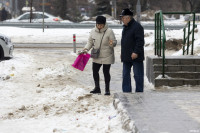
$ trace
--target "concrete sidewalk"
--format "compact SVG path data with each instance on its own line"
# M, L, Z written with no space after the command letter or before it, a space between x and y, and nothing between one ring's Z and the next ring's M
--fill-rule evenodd
M116 109L120 110L120 105L125 110L123 114L128 116L128 120L124 121L124 127L129 128L129 131L139 133L200 133L200 90L195 90L176 90L154 91L150 91L142 93L115 93L114 98L114 105Z

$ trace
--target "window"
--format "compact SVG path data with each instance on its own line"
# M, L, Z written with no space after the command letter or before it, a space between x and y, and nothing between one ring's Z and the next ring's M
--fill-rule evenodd
M18 20L23 20L30 19L30 14L26 14L23 16Z
M37 14L37 19L43 19L43 14ZM44 15L44 18L48 18L48 16Z

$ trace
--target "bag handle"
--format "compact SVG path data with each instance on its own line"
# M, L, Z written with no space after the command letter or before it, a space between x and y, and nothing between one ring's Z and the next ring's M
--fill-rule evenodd
M102 42L104 36L106 31L107 31L107 29L105 30L100 43L99 51L100 53L100 50Z

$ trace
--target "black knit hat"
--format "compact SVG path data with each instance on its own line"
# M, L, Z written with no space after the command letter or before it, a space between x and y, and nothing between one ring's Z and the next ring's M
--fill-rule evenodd
M97 16L96 19L96 24L105 24L106 22L106 18L103 16Z
M127 9L123 9L120 16L122 17L123 16L130 15L128 16L133 16L133 13L130 9L126 8Z

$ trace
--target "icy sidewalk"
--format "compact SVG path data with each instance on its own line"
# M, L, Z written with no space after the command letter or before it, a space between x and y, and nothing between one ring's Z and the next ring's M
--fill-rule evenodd
M200 95L198 87L197 89L187 90L175 90L155 91L140 93L116 93L114 96L115 100L114 101L114 105L117 110L120 110L123 119L122 119L124 127L126 130L138 133L200 133Z

